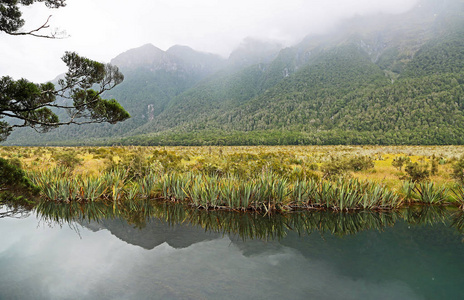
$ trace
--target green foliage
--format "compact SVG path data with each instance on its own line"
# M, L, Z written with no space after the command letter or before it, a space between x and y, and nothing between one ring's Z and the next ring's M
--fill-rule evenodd
M408 65L403 76L416 77L440 73L460 73L464 68L464 55L462 50L464 46L464 31L460 30L456 32L447 33L443 36L431 41L422 47L416 54L413 60Z
M182 159L181 157L172 152L164 150L155 150L152 155L152 156L149 161L152 165L157 163L161 165L164 172L168 172L173 171L178 169L181 163Z
M33 185L26 175L26 173L22 170L20 162L17 160L7 160L0 157L0 202L4 201L13 203L17 203L30 204L31 200L39 191L37 187Z
M356 156L350 158L347 163L348 163L350 169L356 172L357 171L367 170L373 168L374 168L374 163L371 157L365 156Z
M58 166L61 166L65 168L70 170L74 170L76 167L82 163L82 159L77 158L75 153L69 152L59 152L55 154L54 153L53 157L55 161L56 161Z
M326 163L321 166L321 170L323 173L323 178L325 178L333 180L340 177L347 176L347 172L349 171L349 167L344 160L331 158L331 161Z
M8 34L13 35L23 35L28 34L36 36L41 36L34 32L28 33L19 33L17 32L25 23L24 19L21 18L22 14L21 9L19 5L28 6L37 2L45 2L45 5L50 8L57 8L65 6L65 0L23 0L19 1L0 1L0 13L1 15L0 30Z
M439 161L437 158L433 157L430 162L430 173L432 176L437 175L438 171L438 167Z
M123 81L124 77L115 66L103 64L80 56L73 52L66 52L62 59L69 69L64 78L59 80L57 90L53 83L36 84L24 79L14 80L8 76L0 77L0 118L9 117L9 121L0 121L0 141L4 141L15 127L30 127L41 133L46 132L61 125L108 122L112 124L125 120L130 117L129 113L122 108L114 99L110 100L102 99L100 95L106 91L110 90ZM56 34L42 35L40 31L49 27L48 22L36 29L26 32L19 31L24 24L20 6L28 6L36 2L44 2L48 8L59 8L65 6L65 0L24 0L20 1L0 1L0 32L4 32L10 35L30 35L38 37L55 38ZM57 113L60 109L68 114L67 119L61 121ZM98 91L91 89L98 87Z
M374 163L370 157L364 156L355 156L348 158L331 158L331 160L321 166L321 170L323 173L323 177L331 180L336 179L340 177L344 177L348 176L347 171L353 171L355 172L370 169L374 167Z
M25 172L21 168L21 166L18 160L14 160L10 161L6 160L7 159L0 158L0 189L6 189L10 187L26 188L30 188L33 186L27 178Z
M421 182L416 185L414 189L418 196L418 201L421 202L428 204L439 204L445 201L446 199L447 189L444 187L436 187L434 183L428 182Z
M453 171L452 176L453 178L461 183L464 183L464 156L462 156L459 160L452 165Z
M393 166L400 171L401 171L404 164L406 164L410 163L410 158L406 156L398 156L400 157L395 157L392 162L392 166Z
M424 164L420 164L416 162L414 163L410 163L405 167L405 171L407 174L407 179L414 182L419 182L428 180L430 175L430 171L428 169L428 165Z
M112 159L110 164L107 168L107 172L118 172L122 170L126 171L126 176L130 179L138 179L142 178L149 173L150 166L150 162L147 157L145 157L143 151L136 151L129 154L122 154L120 158L122 161L116 162Z

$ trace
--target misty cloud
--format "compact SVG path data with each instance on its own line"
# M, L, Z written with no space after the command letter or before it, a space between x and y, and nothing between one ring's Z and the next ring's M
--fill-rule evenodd
M0 76L11 75L16 78L25 77L35 81L49 80L65 70L65 66L59 59L65 51L71 50L93 59L107 62L120 53L147 43L151 43L164 50L176 44L187 45L197 50L216 53L226 56L247 37L272 40L287 46L299 42L305 35L323 33L332 28L341 20L358 15L382 13L402 13L412 8L419 0L349 0L286 0L237 0L233 1L201 0L196 1L184 0L173 1L169 0L148 1L144 0L125 1L119 0L68 0L67 7L50 11L40 3L24 10L27 28L34 28L41 25L48 15L53 14L51 26L66 30L70 37L62 40L47 40L30 37L11 37L1 33L2 45L0 60Z

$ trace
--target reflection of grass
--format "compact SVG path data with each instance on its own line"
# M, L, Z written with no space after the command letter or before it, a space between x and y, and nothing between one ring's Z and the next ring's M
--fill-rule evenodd
M301 146L207 147L97 147L53 148L0 147L2 157L19 159L34 181L42 187L43 195L49 199L69 201L88 201L105 198L120 201L138 197L147 198L160 198L181 201L185 200L199 207L217 207L250 208L267 210L297 207L333 208L341 210L367 208L393 208L408 201L441 203L454 202L461 206L462 200L452 194L454 182L451 178L453 160L460 156L464 147L458 146L426 147L420 146ZM433 190L416 189L410 200L402 191L403 183L400 177L405 176L404 167L401 171L392 166L393 159L401 156L409 157L413 161L429 165L433 155L440 160L437 174L430 177L433 184ZM80 160L74 170L60 170L54 175L50 174L62 161L63 153L74 156ZM325 166L334 162L344 168L344 172L336 173L330 181L323 181ZM372 161L374 166L355 171L346 166L354 158L360 158L356 161ZM434 190L444 190L439 200L429 197ZM310 196L314 191L327 194L323 200ZM116 171L125 173L117 176Z
M312 233L329 234L340 236L351 235L367 230L375 230L382 231L389 227L394 226L397 221L403 221L413 225L431 225L439 223L444 223L451 218L453 227L460 232L464 232L464 217L462 213L457 213L440 206L416 206L403 210L388 212L361 211L357 213L326 211L298 211L284 214L276 213L271 216L261 214L225 211L212 211L191 209L182 205L176 205L151 201L144 199L139 199L122 202L114 210L111 203L106 201L94 202L84 204L73 202L68 204L49 201L43 202L36 206L36 211L41 220L50 223L56 223L60 224L95 220L120 218L141 229L154 218L163 221L172 226L179 224L187 224L193 226L199 226L209 231L225 234L234 234L244 240L249 239L256 239L271 240L285 237L289 231L294 231L301 235L308 235Z

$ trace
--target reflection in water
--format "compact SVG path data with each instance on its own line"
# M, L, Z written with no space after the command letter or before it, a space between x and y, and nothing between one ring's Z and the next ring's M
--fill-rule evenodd
M463 214L432 206L415 207L408 210L388 213L375 212L344 213L303 211L286 214L264 215L223 211L209 211L193 210L183 206L145 201L137 201L116 207L109 203L69 204L43 203L36 208L36 215L22 220L7 218L0 219L0 299L251 299L459 299L464 285L464 245L459 234L450 225L463 234ZM80 228L80 236L69 230L68 226ZM42 226L37 227L37 219Z
M352 235L362 231L371 230L383 231L386 227L391 227L399 220L404 221L412 225L431 225L439 223L445 224L447 220L452 220L451 225L464 235L464 213L441 206L417 206L402 210L384 212L368 211L352 212L316 211L298 211L285 214L279 214L265 215L257 213L251 213L224 211L212 211L193 209L179 204L163 203L146 200L136 200L114 207L112 203L92 202L85 204L75 202L67 204L46 201L36 207L37 215L41 220L50 224L72 223L77 222L81 224L100 222L104 220L121 219L136 228L140 229L145 228L148 224L161 221L171 226L186 225L200 227L208 232L239 236L243 240L252 239L271 240L284 238L290 230L302 235L308 235L314 232L339 236Z

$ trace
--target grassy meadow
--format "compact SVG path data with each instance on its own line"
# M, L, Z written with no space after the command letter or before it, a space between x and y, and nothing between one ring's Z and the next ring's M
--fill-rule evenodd
M464 186L459 176L459 168L464 147L460 146L278 146L224 147L132 147L0 147L0 156L22 167L30 181L39 188L41 199L66 202L75 201L84 202L100 200L118 202L136 199L157 199L167 201L181 201L200 208L223 208L249 210L290 210L300 208L345 210L368 209L392 209L412 204L431 204L464 206Z

